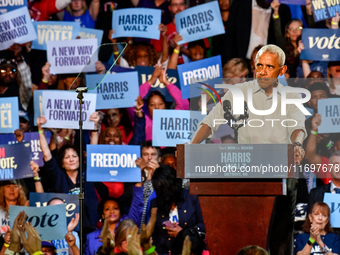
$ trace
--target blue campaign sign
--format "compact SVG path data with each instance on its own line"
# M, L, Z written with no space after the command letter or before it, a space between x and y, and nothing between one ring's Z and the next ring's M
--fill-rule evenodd
M158 78L157 79L155 83L156 84L151 85L151 88L147 95L143 98L147 98L151 92L156 91L156 90L163 94L166 100L166 101L170 102L174 102L174 101L173 97L172 97L164 84L160 82ZM150 79L154 70L154 67L142 66L136 66L134 70L138 71L139 77L139 84L141 85L143 84ZM179 88L180 88L180 85L177 70L171 69L167 69L167 77L169 81Z
M340 98L329 98L327 99L319 99L318 102L318 112L321 116L321 123L318 129L318 133L339 133L340 127Z
M214 86L214 84L221 84L222 80L217 78L222 78L222 65L220 56L217 56L209 58L189 63L180 65L178 65L178 72L181 88L182 94L182 98L185 99L200 96L201 92L198 88L203 86L197 82L202 82L206 84Z
M28 217L27 221L31 223L33 227L35 227L40 236L41 240L46 240L63 239L67 232L66 217L66 213L65 204L58 205L54 205L42 207L13 206L9 206L9 212L12 220L9 222L12 230L14 220L21 211L24 211Z
M336 16L336 12L339 12L340 14L340 5L339 1L329 0L311 0L315 22L321 21L327 19L329 19Z
M305 28L302 33L302 42L304 45L305 50L302 50L300 58L305 60L322 61L338 61L338 57L340 53L340 29L309 29Z
M86 177L88 182L141 182L141 172L140 168L136 165L135 161L140 157L140 146L128 145L87 145L87 170Z
M42 104L42 97L43 91L48 91L46 90L35 90L34 93L34 98L33 96L34 104L34 125L37 126L36 119L37 121L37 118L43 115Z
M39 166L43 166L44 164L42 151L40 145L39 137L39 133L37 132L26 132L22 141L23 142L29 142L31 146L31 160L32 160L38 164ZM18 142L14 134L0 134L0 144L14 144L18 143ZM51 133L49 132L45 132L45 134L48 144L50 141Z
M0 4L0 14L3 14L17 9L23 7L27 7L27 0L2 0Z
M29 198L29 206L42 207L43 207L47 206L49 201L53 199L57 199L55 201L61 203L60 199L64 201L66 208L66 214L67 224L72 220L70 219L74 218L76 213L79 213L79 196L77 195L72 194L56 193L35 193L31 192ZM79 223L75 229L75 231L79 231Z
M332 228L340 228L340 196L339 194L325 193L324 196L323 202L327 204L329 206L331 214L330 220Z
M103 30L98 29L94 29L82 27L80 27L79 34L80 38L83 39L87 39L96 38L98 41L98 45L101 45L103 34ZM79 21L78 24L80 24ZM72 21L71 23L73 23Z
M18 102L18 97L3 97L5 98L0 98L0 133L12 133L17 129L19 129L19 123Z
M139 95L138 74L135 70L135 72L123 73L107 74L105 77L105 74L100 74L86 75L86 83L90 86L98 86L96 89L87 91L97 95L97 100L96 109L121 108L134 107L136 98Z
M182 44L193 41L225 33L224 27L219 7L218 1L212 1L205 4L201 4L191 8L189 8L175 15L176 30L183 38L183 40L179 41L178 44Z
M175 110L154 110L153 113L153 146L163 146L176 147L177 144L189 143L192 136L197 129L198 124L202 121L204 117L201 113L197 111Z
M37 38L27 7L21 7L8 13L0 15L0 51L7 49L15 43L21 44L35 40Z
M306 0L280 0L278 1L282 4L297 5L306 5Z
M51 21L50 21L37 21L33 23L34 27L37 34L37 39L32 42L32 49L47 50L46 41L55 41L70 40L75 39L79 35L80 27L80 23L78 22Z
M0 180L5 180L18 179L29 178L34 176L33 172L30 167L31 155L31 149L30 143L16 143L18 144L6 145L4 144L0 145Z
M127 8L125 9L115 10L112 14L112 28L114 28L114 33L112 38L127 37L136 37L154 39L158 40L160 36L160 32L158 28L159 24L161 24L161 10L156 9L144 8Z

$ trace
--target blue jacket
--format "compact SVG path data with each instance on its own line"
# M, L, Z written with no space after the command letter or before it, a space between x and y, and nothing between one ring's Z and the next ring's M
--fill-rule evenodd
M139 226L141 222L141 219L144 205L143 198L143 187L138 187L134 186L133 189L133 197L130 209L128 215L124 215L120 218L120 222L125 219L131 219ZM85 255L95 255L99 247L102 246L102 242L98 241L100 240L99 235L101 234L102 228L100 228L89 234L87 236L85 251ZM117 224L115 230L116 230L119 224Z
M202 214L198 197L194 195L190 195L189 190L183 188L181 194L183 201L178 203L177 208L178 209L179 225L182 228L191 228L196 227L201 232L205 232L205 228ZM171 249L171 246L175 238L168 235L167 231L163 229L162 223L169 220L169 214L163 213L157 210L157 216L155 228L152 236L153 240L153 245L157 246L156 247L157 254L168 254ZM157 198L151 199L150 214L152 208L157 207Z

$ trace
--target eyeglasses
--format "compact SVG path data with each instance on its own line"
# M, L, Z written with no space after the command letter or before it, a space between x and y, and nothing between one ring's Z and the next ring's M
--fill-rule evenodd
M9 69L11 70L7 69L2 69L0 70L1 74L7 74L5 73L12 75L12 74L16 74L17 72L17 70L15 69Z
M301 25L300 27L293 29L295 28L293 28L287 29L292 32L295 31L299 31L303 29L303 28Z

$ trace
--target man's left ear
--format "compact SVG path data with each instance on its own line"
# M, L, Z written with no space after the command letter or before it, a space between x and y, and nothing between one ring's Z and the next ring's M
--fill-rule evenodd
M287 69L287 67L288 66L284 65L282 67L281 65L280 71L279 75L280 73L280 77L281 76L286 73Z

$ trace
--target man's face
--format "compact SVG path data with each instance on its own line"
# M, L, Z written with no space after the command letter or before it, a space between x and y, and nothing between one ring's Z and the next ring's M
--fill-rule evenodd
M143 148L142 151L142 160L143 158L145 162L149 162L150 160L154 160L158 161L158 158L159 156L156 148L152 147L147 147L149 148Z
M283 75L286 72L287 68L286 66L281 66L280 68L280 60L278 55L277 54L267 53L263 53L259 58L257 63L256 64L256 77L261 88L266 89L274 86L276 82L279 75Z
M197 45L193 46L188 49L189 51L189 56L192 61L195 61L200 60L204 58L204 47L203 49L200 45Z
M170 5L169 6L169 10L172 14L173 16L177 14L186 9L186 5L185 0L172 0Z
M323 90L316 90L311 92L311 100L310 98L309 104L315 112L316 110L317 112L317 103L319 99L323 99L328 98L327 93Z
M219 0L219 6L221 11L229 11L230 3L229 5L229 0Z
M0 69L0 85L5 86L9 86L13 83L14 83L17 77L17 69L13 66L1 66Z
M331 172L331 175L333 179L335 179L340 180L340 168L339 170L340 164L340 156L333 156L330 161L330 165L328 167Z

